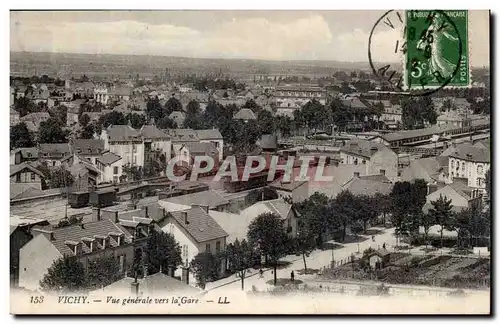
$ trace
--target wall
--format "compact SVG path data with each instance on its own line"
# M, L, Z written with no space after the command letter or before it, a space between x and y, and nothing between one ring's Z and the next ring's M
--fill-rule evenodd
M41 189L41 179L39 175L33 172L29 171L22 171L10 176L10 183L25 184L30 184L29 187L35 187ZM20 174L20 179L18 182L18 174ZM34 174L34 179L32 179L32 174Z
M161 227L163 232L172 234L181 247L181 252L182 262L185 263L187 258L188 263L200 252L204 251L204 245L203 250L199 250L198 244L193 242L194 241L190 235L186 232L184 228L180 226L176 220L172 217L168 217L165 224ZM186 246L187 248L187 255L186 252Z
M485 182L486 173L490 168L490 163L477 162L467 161L451 157L449 159L449 178L452 183L454 177L468 178L468 187L480 188L484 189L486 185ZM478 172L478 167L482 167L482 172ZM457 169L457 165L459 165L458 171ZM462 167L465 166L465 168Z
M200 143L214 143L215 146L219 153L219 161L223 161L223 141L222 139L220 140L200 140Z
M21 248L20 252L19 275L19 287L23 287L29 289L39 289L39 281L43 278L47 271L54 261L63 256L60 253L43 234L38 234Z
M380 150L373 154L370 160L369 164L368 175L373 175L380 174L381 169L385 170L385 176L392 182L397 182L398 178L398 157L396 153L388 149L383 149L385 150Z
M141 142L109 142L109 151L121 157L124 165L128 163L132 164L134 160L134 156L136 161L135 165L140 166L144 166L144 144ZM133 152L133 147L134 143L136 146L136 150L137 151Z

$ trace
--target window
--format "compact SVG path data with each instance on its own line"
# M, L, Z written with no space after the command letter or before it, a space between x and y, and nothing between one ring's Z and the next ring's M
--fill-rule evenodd
M358 163L358 159L356 159L358 158L354 159L354 165L357 165Z
M187 259L188 257L188 245L183 245L182 252L182 257L183 259Z
M133 158L133 162L132 163L133 165L137 164L137 156L134 155Z
M218 241L216 243L216 252L220 252L221 248L221 243L222 242Z
M31 174L31 181L35 181L36 179L36 175L33 171Z
M477 168L477 173L478 175L482 175L483 173L483 167L482 165L478 165Z
M380 173L381 175L385 175L385 170L384 169L380 169Z
M461 170L462 168L462 172L465 172L465 164L463 161L462 166Z
M21 173L17 173L16 176L16 182L21 182Z
M136 144L133 144L132 148L134 153L137 152L137 148Z
M114 175L118 174L118 168L119 167L115 166L113 168L113 174L116 174Z
M365 163L366 165L366 160L364 158L362 161L363 166Z
M453 159L451 162L451 168L454 168L455 164Z
M210 244L206 244L205 252L206 251L207 252L211 252L211 248Z

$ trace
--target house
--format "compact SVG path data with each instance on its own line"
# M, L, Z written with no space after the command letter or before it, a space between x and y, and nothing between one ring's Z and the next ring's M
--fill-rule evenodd
M168 117L176 123L177 127L183 127L186 116L184 112L180 111L173 111Z
M208 206L192 206L191 208L183 210L168 212L166 218L158 224L165 233L169 233L174 236L176 240L181 245L181 255L185 265L189 264L198 253L205 252L216 254L226 249L226 239L228 234L209 214ZM221 273L225 271L222 262L220 269Z
M38 156L39 150L37 147L32 147L28 148L18 148L11 151L10 156L10 164L20 164L26 162L34 162L38 160Z
M123 161L121 157L111 152L107 152L96 158L96 167L100 172L98 180L98 183L119 183L122 175L122 168L123 166L122 161Z
M22 217L11 215L10 220L10 278L11 286L15 287L18 285L19 273L19 251L32 237L30 230L35 225L45 226L50 224L46 220Z
M145 156L144 158L145 162L158 161L162 155L165 162L168 162L171 156L171 151L172 143L170 139L170 136L163 131L159 129L153 124L144 125L140 130L144 143L144 152Z
M71 155L71 149L69 143L43 143L39 145L39 157L42 161L46 161L48 166L60 166L63 159Z
M448 157L444 156L440 156L436 157L431 157L411 160L408 166L404 168L401 172L400 181L407 181L411 182L417 179L421 179L425 180L428 184L434 184L438 182L446 183L450 183L448 173Z
M292 205L286 202L281 198L276 199L258 202L240 212L240 216L242 220L244 219L250 222L245 226L248 230L248 226L253 219L264 213L271 213L276 215L280 217L283 221L283 225L287 233L291 237L296 237L297 233L298 224L298 215L294 208L292 208ZM246 225L242 223L241 224L238 220L238 224L242 225Z
M448 157L449 159L449 180L453 183L455 178L466 178L468 182L468 186L485 190L486 183L485 180L486 174L490 167L490 152L489 148L476 147L470 144L466 143L457 146L453 148Z
M451 111L443 113L437 117L437 124L438 126L443 128L450 127L455 127L459 128L466 127L471 125L471 120L464 115L459 113L455 111Z
M214 191L210 190L202 190L204 191L194 192L189 194L181 195L157 201L167 211L172 211L184 209L189 208L196 205L207 206L209 210L213 210L222 211L226 210L229 206L230 202L224 198Z
M251 109L245 108L241 108L233 117L233 119L238 120L248 121L249 120L257 120L257 118L253 111Z
M100 171L90 162L84 159L80 159L77 163L73 163L68 169L73 177L74 181L71 187L71 191L87 191L97 185L100 174Z
M109 90L108 95L112 100L119 102L124 101L128 101L130 100L132 95L133 89L129 87L118 87L114 86Z
M385 249L379 249L372 252L365 257L365 259L369 261L368 262L370 266L373 270L376 270L384 268L390 261L391 255L389 251Z
M104 145L105 149L119 156L123 159L123 165L131 164L133 166L144 166L144 143L140 131L136 130L129 125L111 125L107 128L102 130L100 137L105 143Z
M180 154L180 150L185 143L190 142L199 142L200 140L195 130L189 129L170 129L164 130L170 137L172 145L171 152L172 156L177 156Z
M350 140L339 150L340 154L341 163L351 165L360 165L365 166L365 175L370 175L383 174L392 182L396 182L398 178L398 157L396 153L389 148L382 144L365 140Z
M216 148L215 143L210 143L188 142L183 145L180 150L178 155L182 161L186 163L189 166L193 164L196 156L209 156L214 160L214 164L217 165L219 164L219 152Z
M105 151L105 141L101 139L74 139L70 146L72 154L77 154L82 157L86 159L95 165L96 165L96 159L101 156Z
M277 193L280 198L289 197L291 198L293 203L299 203L307 199L309 195L308 188L308 181L283 181L283 179L278 179L278 180L270 184L269 187L275 189Z
M217 129L205 129L203 130L197 130L195 131L198 138L201 143L212 143L216 146L215 147L219 153L219 161L223 161L223 138L219 130Z
M42 182L45 178L44 174L29 163L23 161L23 163L10 166L10 180L11 190L16 191L23 190L30 188L34 188L42 191Z
M10 109L10 126L16 125L16 124L20 123L20 115L15 109L11 108Z
M91 292L90 295L98 295L103 294L117 296L137 296L141 297L152 296L161 296L167 294L178 294L185 296L195 297L201 294L204 290L191 286L184 277L183 280L179 280L168 275L159 272L154 274L146 276L143 278L136 278L126 277L109 285L97 290Z
M480 189L468 187L465 181L456 181L453 183L445 186L434 191L427 195L426 199L426 203L423 207L423 211L426 212L433 207L431 201L436 201L442 196L447 199L451 200L452 210L456 212L459 212L464 209L469 208L473 206L480 207L482 203L482 193Z
M39 283L53 263L60 258L66 256L76 257L86 269L90 260L97 258L113 256L119 260L121 274L126 272L133 261L136 247L143 243L148 236L146 229L142 226L104 219L60 228L40 228L36 227L32 229L33 238L20 249L19 286L33 290L39 289Z

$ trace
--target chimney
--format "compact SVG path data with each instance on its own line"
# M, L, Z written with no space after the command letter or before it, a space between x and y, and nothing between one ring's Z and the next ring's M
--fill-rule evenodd
M119 215L118 211L115 211L114 216L114 220L113 218L114 223L118 223L119 221L119 217L118 213Z
M184 267L182 268L181 281L187 285L189 284L189 269L188 267Z
M443 143L443 148L446 150L448 147L448 142L446 141L444 142Z
M378 150L378 148L376 147L371 147L370 151L372 155L376 153Z
M81 229L85 229L84 224L83 222L81 223L80 224Z
M189 224L188 219L188 215L187 211L183 211L181 212L184 220L185 224Z
M93 208L92 211L92 220L95 221L100 221L101 219L101 213L100 208Z
M33 232L37 232L40 233L45 236L48 240L53 241L54 239L54 233L53 231L37 228L32 229Z
M208 214L209 210L209 206L207 205L195 204L197 205L192 205L194 206L201 207L199 208L203 209L204 212Z
M148 206L143 206L143 208L145 212L145 218L149 218L148 210Z
M456 148L457 147L457 143L455 142L452 143L453 148Z

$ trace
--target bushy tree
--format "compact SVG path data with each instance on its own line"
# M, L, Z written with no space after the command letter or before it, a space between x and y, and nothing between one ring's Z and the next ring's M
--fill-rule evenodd
M167 273L169 268L175 269L182 264L181 255L181 248L179 244L171 234L153 230L148 239L145 250L146 252L145 260L148 270L148 274L153 274L158 272Z
M92 290L101 288L109 285L117 281L123 277L123 275L120 270L119 259L113 256L103 257L89 260L87 271L87 284L88 288Z
M10 149L13 149L23 147L31 147L35 146L35 143L33 135L28 129L25 123L23 122L10 127Z
M432 208L428 211L436 221L436 223L440 225L441 229L440 235L441 241L441 247L443 247L443 238L444 232L443 234L444 229L449 228L452 223L453 215L451 203L451 199L448 199L442 195L436 200L431 202Z
M249 268L250 268L254 265L255 257L255 253L251 245L244 239L240 242L237 238L233 243L228 244L224 254L227 259L228 270L232 273L236 273L241 281L241 289L244 290L244 281Z
M38 131L38 141L41 143L67 143L68 139L69 131L62 129L65 125L57 118L52 117L45 121L41 121Z
M219 279L219 273L218 268L219 262L213 254L209 252L202 252L197 254L191 262L190 265L191 270L194 272L198 285L203 289L205 288L207 282L213 281Z
M258 216L250 223L247 234L248 241L260 254L265 256L267 261L274 267L274 286L277 282L277 274L276 272L279 259L286 255L288 238L284 228L284 222L280 217L275 214L269 213L263 213Z
M74 257L65 256L53 262L47 273L40 282L40 286L42 290L49 291L69 292L73 292L84 289L87 285L85 271L83 264Z

